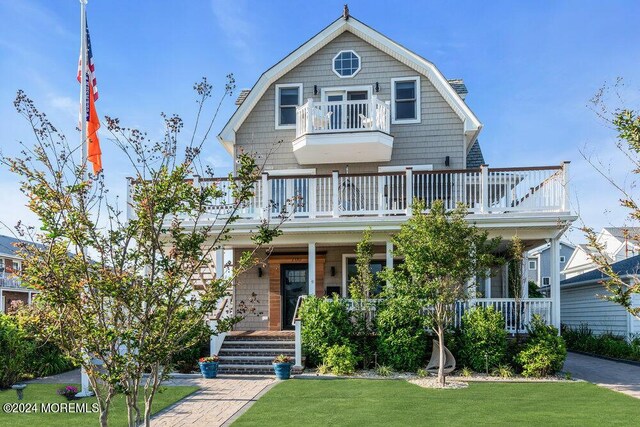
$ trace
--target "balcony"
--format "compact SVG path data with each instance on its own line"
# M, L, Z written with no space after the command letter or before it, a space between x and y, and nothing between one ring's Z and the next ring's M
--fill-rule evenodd
M424 201L428 210L435 200L443 200L447 209L453 209L460 203L466 206L470 215L486 215L490 216L514 213L527 216L562 213L569 214L567 179L568 163L558 166L519 168L491 168L484 166L477 169L426 171L413 171L410 167L402 172L362 174L340 174L336 171L326 175L271 176L263 172L261 180L254 183L254 196L236 212L241 221L258 221L279 216L285 208L291 210L287 203L294 198L299 199L291 215L291 221L322 218L331 221L343 218L364 218L381 219L392 217L398 219L411 215L410 201L417 198ZM226 196L215 201L208 207L208 217L213 221L229 214L234 204L229 187L230 181L225 178L200 179L196 177L193 184L201 186L216 185L226 192Z
M21 280L10 273L4 272L0 272L0 288L23 288L22 283L21 285Z
M312 99L296 109L296 138L293 142L293 152L299 164L355 163L362 162L384 162L390 160L393 146L393 138L390 134L390 106L388 102L380 101L374 94L370 100L323 102L316 102Z

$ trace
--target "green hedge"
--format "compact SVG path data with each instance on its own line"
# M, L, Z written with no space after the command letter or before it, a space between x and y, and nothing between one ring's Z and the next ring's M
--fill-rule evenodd
M353 327L345 301L339 299L319 298L311 296L304 299L299 312L302 323L301 337L307 364L311 366L316 366L322 363L324 356L330 347L337 345L351 345L353 333Z
M640 337L636 337L632 340L628 341L623 337L610 332L599 335L595 335L591 329L585 323L576 328L571 328L563 325L562 334L566 342L568 349L590 353L598 355L621 359L636 361L640 361Z
M546 324L539 316L535 316L528 327L527 325L528 337L523 348L514 359L521 369L524 376L541 377L554 374L561 370L564 364L567 355L566 346L563 338L559 336L557 328Z
M476 307L465 312L462 318L462 328L460 336L459 356L461 365L469 367L478 372L490 372L504 363L506 358L508 345L507 336L503 315L491 307Z

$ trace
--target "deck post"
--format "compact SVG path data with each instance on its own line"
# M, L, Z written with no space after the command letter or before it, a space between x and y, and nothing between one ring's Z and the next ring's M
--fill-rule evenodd
M317 182L316 178L310 178L308 182L309 182L309 186L308 197L306 201L304 199L303 201L308 207L308 213L310 219L316 218L317 204L317 193L316 195L317 187Z
M412 168L407 166L406 171L406 177L405 190L406 194L405 197L406 201L405 206L405 211L407 216L412 216L413 193L413 189Z
M562 189L563 193L562 202L562 211L569 211L570 202L569 195L568 185L569 177L569 167L570 161L564 161L562 165Z
M316 242L308 242L308 277L309 287L308 294L314 296L316 295Z
M332 173L332 214L334 218L339 217L339 179L338 170L334 170Z
M561 301L560 282L560 250L559 237L555 237L550 240L551 277L550 284L550 292L552 301L551 303L552 307L551 309L552 313L551 317L553 326L557 328L560 334L561 318L561 309L560 305Z
M313 98L308 98L307 107L307 115L306 132L304 132L308 134L312 133L313 129L313 121L314 107L313 102L314 104Z
M376 94L371 96L370 109L370 116L372 121L371 124L371 130L378 130L377 107L378 98Z
M270 215L269 199L268 176L268 172L263 172L261 177L261 181L262 215L261 219L268 219Z
M1 287L0 289L0 314L4 314L5 313L4 308L4 302L3 291Z
M298 319L294 319L295 331L295 363L294 367L302 368L302 362L301 339L301 321L298 317Z
M489 187L488 182L488 165L480 165L481 172L480 176L481 182L481 210L480 208L481 213L488 213L488 201L489 197L488 192Z
M386 243L386 267L392 269L393 269L394 265L393 250L393 243L391 240L387 240ZM389 284L388 280L387 282L387 286Z
M224 247L220 247L215 250L215 268L216 278L218 279L223 277L224 275Z

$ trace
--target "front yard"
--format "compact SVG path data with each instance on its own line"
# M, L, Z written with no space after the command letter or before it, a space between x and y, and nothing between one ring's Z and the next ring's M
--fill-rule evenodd
M480 424L503 425L586 425L629 426L640 414L640 400L584 382L532 383L470 383L468 388L455 390L425 389L402 380L314 379L295 379L280 383L265 395L233 424L237 426L360 425L476 425Z
M50 413L44 413L41 405L32 406L33 403L67 403L66 399L56 394L56 390L63 387L63 384L29 384L24 392L24 400L18 401L14 390L8 390L0 391L0 426L25 427L85 426L98 425L99 413L53 413L59 408L58 404L49 406ZM165 388L162 392L157 394L154 400L153 409L154 413L180 400L196 391L198 387L176 386ZM127 426L126 404L123 395L118 395L113 400L109 421L109 426ZM97 401L92 397L74 401L70 403L85 404L89 407ZM28 404L22 406L23 409L15 408L15 403ZM19 413L27 410L32 413ZM38 412L33 411L37 408Z

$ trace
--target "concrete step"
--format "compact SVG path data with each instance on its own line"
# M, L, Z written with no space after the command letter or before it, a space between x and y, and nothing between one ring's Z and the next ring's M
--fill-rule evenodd
M218 373L229 374L238 374L261 375L275 375L274 370L271 364L267 365L245 364L220 364L218 368ZM292 367L292 374L297 374L301 373L304 369Z
M258 356L271 355L275 356L279 354L291 355L295 354L295 348L226 348L223 346L220 350L219 355L222 356L236 355L249 356Z
M225 339L222 346L234 347L247 347L247 346L260 348L279 347L295 347L295 341L251 341L233 340Z

